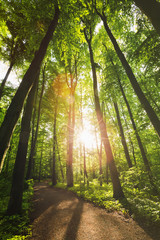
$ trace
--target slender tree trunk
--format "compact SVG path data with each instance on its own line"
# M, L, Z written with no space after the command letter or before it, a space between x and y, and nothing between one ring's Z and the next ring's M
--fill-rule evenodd
M120 117L118 106L116 102L114 102L114 106L116 113L118 123L119 127L121 140L124 150L126 158L129 168L133 167L132 166L132 164L129 153L128 148L125 137L124 133L123 128Z
M56 128L57 112L57 104L58 104L56 100L55 109L54 119L53 134L53 159L52 157L53 161L52 176L52 184L53 186L57 184L56 171Z
M45 67L44 65L43 72L43 79L41 91L40 96L38 109L38 113L37 122L35 134L34 139L32 143L34 144L32 145L31 143L31 149L29 157L28 168L27 167L26 179L31 179L32 177L32 172L34 165L34 158L36 146L38 134L39 126L40 119L41 113L41 109L42 99L44 91L45 83Z
M137 163L136 162L135 151L132 139L131 140L131 136L129 132L129 128L127 122L126 117L124 113L123 107L121 104L122 113L125 123L128 133L129 140L131 145L132 153L135 165L135 167Z
M102 168L102 139L101 141L99 155L99 167L100 181L100 186L102 186L102 173L103 175Z
M11 155L11 153L13 145L13 141L11 139L10 145L7 156L5 167L4 172L5 176L8 176L9 166Z
M14 64L11 62L6 74L1 84L0 89L0 101L3 95L3 91L7 80L10 73L12 69Z
M122 197L124 197L124 195L120 182L117 169L115 164L113 155L106 127L106 125L103 119L103 114L101 110L100 105L98 93L97 82L97 78L95 65L92 48L91 45L91 39L88 39L86 32L84 30L85 37L88 44L90 56L91 65L92 69L93 82L94 96L95 105L95 109L100 130L101 134L102 142L103 140L104 148L106 153L107 159L109 166L113 187L113 194L114 198L118 199Z
M42 140L41 153L40 161L39 170L39 175L38 180L40 183L41 177L42 163L43 155L43 143L44 139Z
M120 89L125 102L127 107L128 111L132 124L137 140L141 153L142 157L145 167L149 174L149 176L153 176L152 175L148 159L147 158L144 147L143 146L142 142L137 129L133 116L130 106L125 94L124 90L122 86L121 81L118 75L118 74L117 72L117 77Z
M23 190L24 180L25 168L27 151L28 147L28 143L30 132L30 125L33 107L34 98L36 89L37 82L38 80L39 74L37 74L37 79L34 84L28 96L26 105L25 107L21 125L21 130L18 148L16 159L13 172L12 180L12 184L9 202L7 212L8 215L20 214L22 210L22 202Z
M109 182L109 168L107 158L106 156L106 179L107 185ZM106 123L106 114L104 102L102 102L102 109L105 125ZM111 120L114 122L115 122L113 119ZM107 108L109 111L108 105Z
M71 118L72 114L72 109L71 102L69 108L69 112L68 129L68 151L66 171L67 182L67 186L70 187L74 186L73 185L73 170L72 166L73 160L73 141L72 124Z
M62 181L64 184L64 178L63 167L62 166L60 154L58 145L57 136L56 137L56 145L58 157L59 162L60 166L60 169L62 177Z
M24 104L25 99L31 88L35 80L38 70L40 67L44 57L46 53L47 48L57 25L58 24L59 12L60 14L59 9L57 5L55 8L55 14L53 19L48 29L46 34L41 43L39 49L36 54L29 68L24 76L22 81L10 105L8 109L3 122L0 129L0 147L1 145L0 152L0 171L1 171L7 150L8 150L10 139L14 130L15 127Z
M160 33L160 2L159 2L155 0L134 0L134 1L136 4L147 17L149 18L157 32L158 32L159 35Z
M125 94L124 90L122 86L121 81L119 77L118 73L111 57L110 56L110 60L114 68L115 72L117 76L117 78L119 85L122 95L127 107L128 111L132 124L137 140L141 153L142 157L145 167L149 174L149 176L153 176L152 175L148 159L147 158L144 147L143 146L142 142L137 129L134 119L130 106Z
M132 86L142 105L148 115L149 118L154 127L160 137L160 121L157 116L155 112L147 99L144 94L140 87L132 70L124 55L121 50L118 44L109 27L106 20L106 16L103 14L102 16L101 14L97 12L101 18L103 22L105 29L110 39L111 40L115 50L124 68Z
M76 83L73 83L73 78L71 70L71 66L70 69L70 86L66 77L67 84L70 89L70 95L69 112L68 130L69 135L68 142L68 151L66 171L67 181L67 185L68 187L72 187L73 185L73 150L73 142L74 136L75 118L75 102L74 98L75 90L77 83L77 71L76 74Z
M84 186L86 181L85 180L86 178L87 180L87 186L89 186L89 182L88 177L86 165L86 155L85 144L83 144L83 162L84 174Z
M95 128L95 135L97 148L97 152L99 160L99 169L100 179L99 177L100 181L100 186L102 186L102 172L103 174L102 169L102 140L101 138L100 148L99 150L97 137L96 130ZM105 113L103 111L104 103L102 105L102 112Z
M30 179L29 178L31 171L32 166L31 165L30 157L33 146L34 146L35 132L36 118L37 110L36 105L37 107L38 92L38 83L37 86L35 95L34 106L34 107L32 119L32 129L31 127L32 131L31 144L30 148L30 152L28 164L26 175L26 179Z

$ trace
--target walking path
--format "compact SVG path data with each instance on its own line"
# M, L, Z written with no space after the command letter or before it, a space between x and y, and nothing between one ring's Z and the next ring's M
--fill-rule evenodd
M40 183L35 185L34 189L35 191L33 199L34 206L34 210L31 214L31 224L33 224L33 235L31 240L150 240L157 239L150 237L132 218L126 219L123 215L119 215L117 212L112 213L108 213L103 209L96 207L92 204L79 199L71 192L66 190L54 188L49 186L45 183Z

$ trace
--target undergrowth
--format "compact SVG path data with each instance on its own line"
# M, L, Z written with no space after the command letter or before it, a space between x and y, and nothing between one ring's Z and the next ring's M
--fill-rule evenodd
M8 216L5 215L7 209L7 205L9 200L10 188L10 179L6 179L2 178L4 179L0 179L0 190L1 188L0 195L0 240L22 240L26 239L31 236L31 226L29 226L29 222L30 222L29 218L30 202L31 197L33 194L33 180L29 180L25 183L29 186L28 187L24 192L23 195L23 204L22 206L23 210L22 215L18 215Z

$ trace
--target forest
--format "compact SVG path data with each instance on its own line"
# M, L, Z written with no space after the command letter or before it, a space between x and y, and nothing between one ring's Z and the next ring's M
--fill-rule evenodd
M0 60L8 69L4 75L0 74L0 221L0 233L2 240L9 239L26 239L30 234L29 218L28 214L31 207L30 200L33 194L33 186L35 182L48 181L50 185L60 188L66 188L74 192L80 197L110 211L120 211L125 215L130 215L136 220L143 220L145 224L157 226L160 222L160 79L160 0L154 0L63 0L0 0ZM12 72L16 73L17 88Z

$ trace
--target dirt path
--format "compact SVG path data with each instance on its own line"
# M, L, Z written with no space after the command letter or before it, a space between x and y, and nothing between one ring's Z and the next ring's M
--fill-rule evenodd
M50 187L44 183L39 183L34 188L35 192L33 200L34 204L34 210L31 214L31 222L33 225L33 235L32 240L148 240L155 239L146 234L144 230L140 228L138 224L131 219L126 219L122 216L116 213L108 213L103 209L95 207L91 204L77 198L76 198L74 194L66 190L58 189Z

